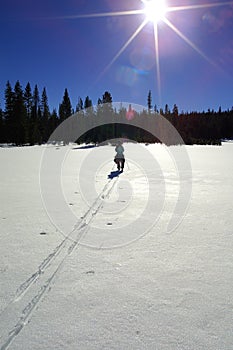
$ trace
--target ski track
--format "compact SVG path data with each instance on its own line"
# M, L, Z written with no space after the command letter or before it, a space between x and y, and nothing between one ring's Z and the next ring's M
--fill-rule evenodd
M0 350L6 350L29 321L32 315L33 311L37 308L45 293L51 289L50 285L63 265L68 256L70 256L78 245L80 240L89 229L89 225L98 213L103 204L103 199L109 197L119 177L116 177L108 180L100 194L97 197L81 219L75 224L73 229L49 255L42 261L37 270L27 280L22 283L16 291L14 299L12 299L1 313L0 318ZM77 230L77 234L75 239L71 237Z

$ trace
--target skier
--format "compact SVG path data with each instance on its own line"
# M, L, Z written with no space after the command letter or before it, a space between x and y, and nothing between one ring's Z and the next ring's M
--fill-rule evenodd
M116 154L114 160L114 161L117 165L118 171L122 170L121 171L123 172L125 160L124 155L124 149L121 143L122 142L118 142L116 147L115 148Z

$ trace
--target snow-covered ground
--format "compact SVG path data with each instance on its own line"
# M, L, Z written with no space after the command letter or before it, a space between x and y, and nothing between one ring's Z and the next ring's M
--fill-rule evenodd
M209 146L180 146L168 148L162 145L150 145L124 144L126 159L125 171L117 177L113 161L114 149L111 145L101 147L57 146L39 146L19 148L0 148L1 241L0 250L0 349L24 350L55 349L92 349L229 350L233 348L233 232L232 200L233 196L233 143L225 142L221 147ZM178 153L186 151L188 156L182 165Z

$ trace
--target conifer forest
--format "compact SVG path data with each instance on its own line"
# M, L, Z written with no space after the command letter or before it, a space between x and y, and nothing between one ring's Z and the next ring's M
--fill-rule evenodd
M64 90L64 94L62 100L57 109L50 110L47 93L45 86L41 93L36 85L32 88L29 81L24 89L18 80L13 88L8 80L4 93L4 106L0 110L0 143L16 145L33 145L46 143L52 133L63 121L71 116L75 113L79 113L83 117L90 115L96 118L101 117L104 106L108 106L107 112L110 117L114 116L115 124L107 124L94 128L83 135L75 142L80 143L100 143L106 140L123 137L138 142L153 143L162 141L143 129L135 127L129 123L126 125L121 122L122 115L126 115L130 110L131 106L129 104L129 109L123 108L119 110L115 110L111 105L113 100L110 92L105 91L101 98L99 98L95 108L89 95L83 101L81 97L78 97L76 106L72 106L67 88ZM226 110L222 110L220 105L218 110L209 109L206 111L179 111L179 107L175 104L171 109L167 104L162 108L158 109L156 105L152 106L152 97L150 90L147 97L145 95L145 102L147 107L141 112L134 111L134 118L143 118L146 124L147 118L154 118L154 124L158 113L168 120L177 130L186 144L211 144L220 145L222 139L233 139L233 108Z

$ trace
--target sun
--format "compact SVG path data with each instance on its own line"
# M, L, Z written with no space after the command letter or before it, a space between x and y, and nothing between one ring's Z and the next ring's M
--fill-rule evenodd
M155 24L156 24L162 20L163 20L168 9L165 0L142 0L145 6L144 11L144 12L146 16L148 22L149 21Z
M104 68L96 81L100 79L114 63L150 21L153 25L154 29L154 44L155 52L156 74L159 101L161 101L160 57L159 52L159 36L160 22L161 22L170 29L193 49L203 58L209 63L216 67L216 64L208 57L182 32L168 19L167 13L183 11L190 11L200 9L206 9L224 6L232 6L233 0L227 1L221 0L210 0L203 4L195 4L196 0L192 0L193 5L181 5L171 6L165 1L172 2L167 0L141 0L144 6L139 9L131 9L127 11L119 11L85 14L57 17L57 19L67 19L96 18L103 17L128 16L132 15L135 16L142 15L143 19L141 23L118 51L109 63Z

